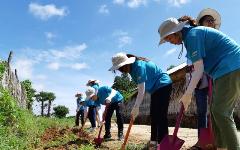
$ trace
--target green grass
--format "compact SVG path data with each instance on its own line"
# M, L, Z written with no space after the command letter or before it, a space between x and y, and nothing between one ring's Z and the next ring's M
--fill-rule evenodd
M25 149L34 149L40 146L41 146L40 139L41 136L44 132L46 128L53 127L58 127L63 128L69 126L73 126L74 120L74 118L65 118L61 119L53 118L37 117L33 115L33 114L26 110L20 109L16 104L14 99L10 95L8 91L1 88L0 89L0 144L0 149L2 150Z

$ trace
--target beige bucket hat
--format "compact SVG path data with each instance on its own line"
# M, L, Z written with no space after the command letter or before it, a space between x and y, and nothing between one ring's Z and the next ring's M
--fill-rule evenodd
M198 25L200 20L200 19L205 16L207 15L211 16L215 19L216 29L219 29L221 25L221 17L219 13L214 9L208 8L204 9L199 13L199 14L196 20Z
M128 58L126 54L122 52L118 53L112 57L112 66L109 70L109 71L113 71L118 69L123 66L127 64L131 64L135 62L136 58L134 57L132 57Z
M88 80L88 81L86 85L89 86L91 82L94 82L98 84L100 83L100 81L95 79L92 79Z
M160 40L159 45L165 42L164 38L171 34L175 33L182 30L182 28L186 25L187 21L181 22L180 22L175 18L169 18L165 20L160 26L158 30L158 32L160 35Z

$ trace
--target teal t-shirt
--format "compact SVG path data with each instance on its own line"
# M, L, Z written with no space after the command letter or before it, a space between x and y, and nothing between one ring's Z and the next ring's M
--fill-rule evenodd
M101 104L105 105L105 101L107 97L111 94L112 88L107 86L101 86L103 87L99 87L97 95L98 96L98 100L95 101L98 105ZM112 98L111 103L119 102L123 101L123 97L120 92L117 91L115 96Z
M95 102L91 99L86 100L88 99L86 99L85 104L85 106L89 107L92 106L96 106Z
M97 92L99 88L99 85L97 84L95 84L90 87L93 87Z
M157 65L150 61L136 60L131 66L131 70L130 74L132 78L133 81L138 84L145 82L145 88L147 92L152 93L156 91L158 89L164 86L168 85L172 83L170 76L166 73L161 70Z
M184 27L182 31L184 44L186 48L187 52L187 58L189 58L193 63L201 59L203 60L204 67L204 71L215 80L216 79L222 76L235 70L240 69L240 47L236 42L220 31L217 30L212 28L200 26L196 27Z

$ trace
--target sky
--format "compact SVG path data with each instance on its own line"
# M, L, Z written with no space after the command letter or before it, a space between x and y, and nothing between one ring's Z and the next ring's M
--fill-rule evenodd
M154 62L164 71L171 65L178 65L186 61L185 51L181 60L177 58L181 49L181 46L166 44L158 46L159 38L157 31L160 24L166 19L170 17L180 17L184 15L188 15L196 18L199 12L205 8L214 8L221 14L222 22L220 30L235 40L240 44L240 30L239 28L240 0L234 0L229 1L223 0L165 0L1 0L0 5L0 59L6 59L10 50L13 51L12 69L17 69L20 80L31 79L34 88L39 92L44 91L53 92L57 96L53 106L64 105L70 109L70 115L75 115L76 105L76 101L74 95L78 92L84 93L86 86L86 82L90 79L97 79L101 81L101 85L111 86L115 75L107 70L111 67L111 57L118 52L123 52L130 53L148 58ZM39 113L38 104L34 103L35 108L34 113Z

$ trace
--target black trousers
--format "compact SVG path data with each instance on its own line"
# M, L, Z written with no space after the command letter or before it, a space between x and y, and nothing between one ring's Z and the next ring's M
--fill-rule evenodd
M123 133L123 115L122 110L123 112L123 106L122 102L116 102L114 103L110 103L110 104L107 111L105 121L105 133L106 135L110 134L111 124L111 118L114 111L115 109L116 111L117 122L118 128L118 135L122 133Z
M93 106L90 106L88 110L88 117L90 121L92 129L93 128L97 127L96 126L96 109L95 108L97 107Z
M167 120L169 102L172 89L172 84L165 86L158 89L158 90L151 94L150 114L151 120L151 141L158 141L159 144L164 137L164 136L168 134L168 118Z
M79 118L81 118L81 124L83 127L84 119L84 110L81 110L77 111L77 112L75 120L75 125L78 126L79 126Z

